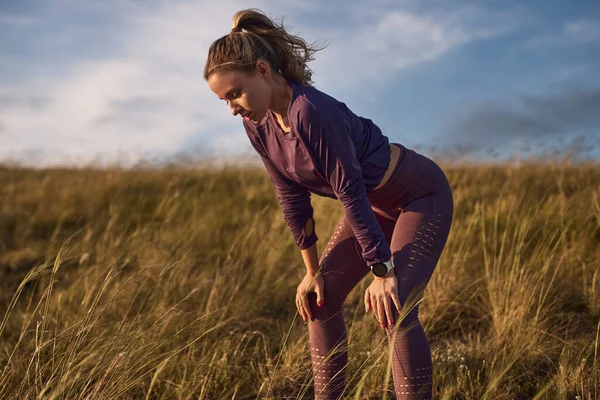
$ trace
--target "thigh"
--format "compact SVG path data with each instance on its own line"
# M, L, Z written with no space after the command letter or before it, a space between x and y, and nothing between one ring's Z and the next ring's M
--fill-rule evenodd
M331 300L335 299L337 304L341 304L355 285L359 283L370 271L370 269L362 258L362 254L360 246L351 226L344 216L339 222L331 236L319 260L325 283L325 297ZM386 239L389 245L393 233L395 221L387 218L375 212L375 216L385 235Z
M410 307L420 299L425 288L431 277L440 257L447 240L451 227L453 215L453 200L451 196L428 195L408 203L402 210L394 226L390 245L394 259L396 276L398 280L398 288L401 305Z
M392 252L398 284L399 297L402 304L409 300L420 298L430 278L445 245L452 221L453 213L453 196L428 195L412 201L402 209L388 210L372 207L375 216L383 232ZM348 221L343 217L336 227L319 261L325 282L325 297L341 305L352 288L371 271L362 258L360 246Z
M364 276L368 271L366 264L362 259L359 244L354 234L350 225L346 219L342 218L337 225L321 255L319 262L320 268L324 281L325 300L324 304L331 306L341 306L348 294L352 289Z

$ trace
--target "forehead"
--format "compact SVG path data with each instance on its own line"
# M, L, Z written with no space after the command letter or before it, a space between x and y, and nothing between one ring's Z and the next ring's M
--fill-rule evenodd
M208 80L208 84L212 91L220 97L224 97L230 90L238 88L246 84L249 79L248 75L243 72L234 70L230 71L218 72L211 75Z

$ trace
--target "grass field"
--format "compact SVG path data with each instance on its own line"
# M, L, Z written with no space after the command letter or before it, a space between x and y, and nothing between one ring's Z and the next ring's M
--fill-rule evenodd
M49 169L44 170L5 167L0 170L0 399L312 399L307 329L294 307L294 291L305 270L283 218L270 181L263 168L174 168L137 170ZM454 192L456 209L450 238L422 302L420 314L432 348L434 363L434 394L438 399L600 399L600 360L598 356L600 309L600 165L566 164L501 166L445 165ZM372 314L365 314L361 297L371 278L364 279L350 295L343 310L349 331L350 345L346 395L349 399L391 399L393 390L385 336ZM319 253L343 213L340 202L313 196Z

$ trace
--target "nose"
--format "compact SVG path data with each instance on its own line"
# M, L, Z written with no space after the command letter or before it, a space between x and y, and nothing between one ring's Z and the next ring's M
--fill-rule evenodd
M240 111L240 107L235 103L234 102L230 102L230 104L229 104L232 115L234 116L238 115Z

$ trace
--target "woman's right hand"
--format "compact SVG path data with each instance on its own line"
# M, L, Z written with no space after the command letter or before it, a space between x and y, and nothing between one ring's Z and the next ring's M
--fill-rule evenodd
M315 292L317 296L317 303L320 308L324 301L324 279L320 273L313 274L307 273L297 288L296 299L296 305L300 314L305 322L309 317L312 321L313 319L308 300L308 293Z

